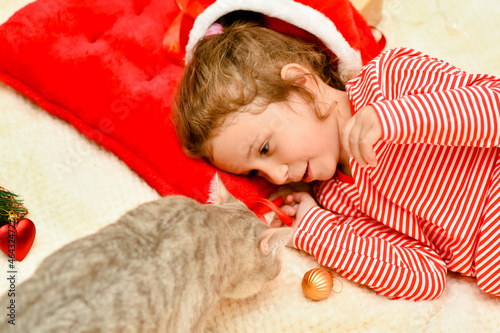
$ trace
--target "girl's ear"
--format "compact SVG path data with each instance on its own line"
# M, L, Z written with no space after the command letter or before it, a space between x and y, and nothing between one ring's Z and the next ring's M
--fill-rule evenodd
M311 71L299 64L295 63L290 63L282 67L281 72L281 76L282 80L290 80L295 81L300 84L305 86L305 88L309 88L312 92L316 89L310 89L318 86L314 79L314 75Z

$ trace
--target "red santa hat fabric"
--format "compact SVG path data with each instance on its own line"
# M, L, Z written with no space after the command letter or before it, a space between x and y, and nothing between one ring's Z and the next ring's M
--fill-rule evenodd
M355 75L363 63L377 55L380 49L365 22L347 0L319 1L287 0L70 0L38 0L21 9L0 27L0 80L20 91L49 112L69 122L81 132L118 156L162 195L183 194L203 202L207 201L210 182L217 170L203 160L185 157L170 120L170 111L177 84L182 74L184 50L187 46L186 59L197 40L202 38L207 27L220 16L236 10L248 10L262 13L277 20L270 20L272 27L300 36L307 32L320 40L338 56L341 72L349 78ZM221 173L221 177L229 190L250 206L256 198L267 195L276 188L262 179L242 177ZM166 35L178 41L163 47Z
M374 57L381 51L379 45L374 39L370 29L349 1L299 0L295 1L289 0L251 0L245 1L223 0L217 0L202 12L196 19L189 35L189 41L186 47L186 61L190 60L190 54L197 41L203 37L208 27L220 17L237 10L245 10L263 14L270 18L278 19L281 21L270 21L270 27L293 35L305 37L302 31L306 32L320 40L338 59L340 73L347 79L351 79L357 75L363 63L368 61ZM284 21L297 29L290 29L290 25L284 26Z

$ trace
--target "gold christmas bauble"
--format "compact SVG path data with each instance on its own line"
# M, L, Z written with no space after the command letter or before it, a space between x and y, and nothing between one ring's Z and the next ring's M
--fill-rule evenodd
M323 268L314 268L305 273L302 282L302 288L305 295L309 298L313 300L321 300L327 298L330 294L333 288L333 277L330 272Z

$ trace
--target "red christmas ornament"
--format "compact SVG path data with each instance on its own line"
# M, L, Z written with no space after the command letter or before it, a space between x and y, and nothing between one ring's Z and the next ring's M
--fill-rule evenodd
M34 241L36 230L34 223L30 219L24 218L11 224L6 224L0 227L0 247L9 257L13 252L14 258L18 261L22 261L30 250Z

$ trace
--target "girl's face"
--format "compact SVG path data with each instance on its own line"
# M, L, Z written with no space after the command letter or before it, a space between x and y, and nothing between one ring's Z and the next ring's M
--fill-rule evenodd
M340 144L339 133L339 128L347 119L338 114L350 116L350 105L345 92L328 87L332 90L327 104L333 105L329 117L322 121L318 119L311 106L307 103L297 94L292 94L287 102L271 103L264 111L258 114L247 112L236 113L228 117L219 134L212 139L213 155L212 163L218 168L232 173L246 175L256 172L260 176L275 184L283 184L301 181L310 182L314 180L327 180L333 176L339 163L348 165L348 157L344 154Z

